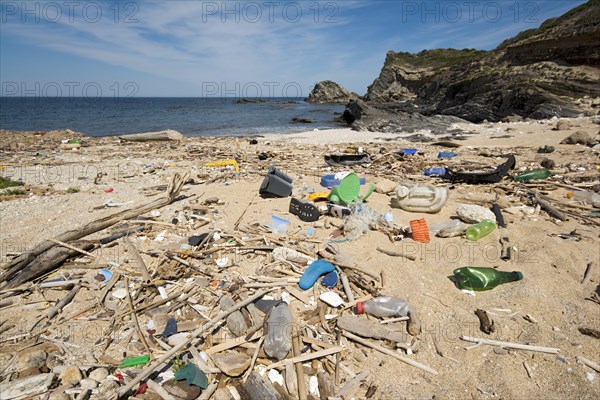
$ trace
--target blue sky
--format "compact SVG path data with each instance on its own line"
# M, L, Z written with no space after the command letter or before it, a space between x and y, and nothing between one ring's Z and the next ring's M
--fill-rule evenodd
M545 19L561 15L586 0L500 1L478 0L451 1L153 1L11 1L1 0L0 67L1 95L32 96L188 96L197 97L306 96L316 82L329 78L362 95L379 73L388 50L414 52L435 48L465 48L492 49L502 41L524 30L538 27Z

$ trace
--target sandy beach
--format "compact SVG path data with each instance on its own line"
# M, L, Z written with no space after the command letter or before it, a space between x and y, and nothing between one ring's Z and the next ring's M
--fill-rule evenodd
M600 153L586 146L559 144L563 139L580 130L596 136L599 128L592 118L574 118L567 130L555 130L558 120L458 125L467 137L455 148L403 140L398 135L340 129L258 137L253 145L248 138L187 138L177 142L131 143L112 137L81 137L82 148L61 151L59 141L76 137L70 132L58 131L40 135L0 132L1 176L24 181L24 195L2 195L0 203L2 263L43 241L126 209L134 209L162 195L176 172L194 180L183 186L180 200L139 217L151 218L144 231L129 236L152 276L152 286L142 290L140 267L123 239L93 249L92 256L81 255L17 291L0 290L4 304L0 312L5 327L0 336L0 362L3 376L20 373L24 349L37 346L53 357L47 368L59 370L62 365L85 365L88 372L99 366L113 367L109 361L147 353L136 334L130 316L114 318L128 308L126 299L119 302L115 312L96 304L103 288L94 278L103 267L130 279L137 309L159 299L158 285L176 294L189 282L197 282L191 298L212 316L218 313L213 307L220 295L251 295L242 285L259 281L251 276L299 277L305 266L274 262L269 251L250 251L231 238L266 236L255 247L277 245L299 249L313 256L338 236L343 220L324 215L315 223L304 222L288 212L290 198L262 199L257 191L271 163L293 178L294 197L301 198L310 192L327 190L319 185L321 176L346 169L326 165L323 156L343 151L348 146L361 147L371 154L372 163L351 168L370 183L386 178L394 182L421 182L450 188L449 200L437 214L410 213L390 206L390 195L375 192L366 203L379 212L392 211L394 225L406 228L411 220L424 218L430 227L450 221L460 204L500 205L508 225L473 243L463 237L445 238L433 237L426 245L407 238L393 242L382 232L372 230L351 241L335 240L335 246L352 258L358 268L379 277L380 293L409 300L419 310L422 327L416 354L399 353L437 370L435 376L344 338L339 343L343 348L338 389L359 373L370 370L368 383L357 389L354 398L364 398L370 386L377 387L373 399L422 398L565 398L592 399L600 397L600 375L577 359L600 362L600 340L581 331L600 331L600 258L598 210L565 197L569 189L595 190L600 182ZM504 154L516 155L516 172L538 168L543 157L554 160L553 177L526 185L515 185L508 177L496 184L467 185L421 175L425 167L446 165L455 167L500 165ZM448 278L454 269L466 265L521 271L525 279L472 295L459 291ZM335 317L324 326L308 323L310 312L318 307L316 297L327 289L318 285L305 293L312 305L291 297L290 307L303 330L310 326L318 341L335 341ZM173 300L156 310L136 313L142 327L159 313L175 317L182 326L206 322L186 301ZM228 245L212 256L193 256L181 247L193 235L217 231ZM63 299L72 287L40 288L37 283L58 278L79 280L81 288L55 319L38 321L56 301ZM460 339L461 335L559 349L558 355L470 343ZM526 191L543 192L560 210L570 212L562 222L531 206ZM203 342L193 342L200 352L228 339L229 333L222 327ZM259 228L270 224L272 214L290 220L285 236ZM486 310L497 328L490 335L481 332L475 309ZM500 259L501 238L509 237L514 256L508 261ZM239 174L228 167L208 167L207 162L237 159ZM379 247L412 255L415 260L389 256L375 250ZM109 228L82 238L98 245L98 240L111 234ZM352 309L326 307L327 316L352 315ZM419 149L417 155L398 158L394 152L407 147ZM447 161L436 158L439 151L455 151L459 156ZM167 252L194 262L191 269L167 256ZM167 349L152 343L153 356L157 358ZM553 154L538 154L538 147L555 146ZM208 285L213 280L225 282L223 288ZM397 322L396 329L406 332L406 322ZM215 260L227 257L226 267L218 266ZM222 387L236 379L221 376ZM285 297L285 286L271 294ZM584 280L585 271L591 263L592 274ZM135 299L142 291L147 298L138 303ZM245 348L252 356L256 341ZM369 339L391 349L389 342ZM27 335L31 331L44 334L42 338ZM259 364L273 362L259 355ZM346 300L340 284L335 290ZM148 393L135 398L157 398Z

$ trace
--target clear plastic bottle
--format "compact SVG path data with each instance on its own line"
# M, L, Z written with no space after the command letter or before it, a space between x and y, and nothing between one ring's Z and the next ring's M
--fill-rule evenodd
M477 224L470 226L466 229L466 238L469 240L475 241L493 232L496 228L496 222L488 219L485 219Z
M358 314L367 313L374 316L381 317L409 317L407 328L410 335L417 336L421 331L421 324L416 310L408 301L394 297L388 296L382 296L363 302L358 302L356 305L356 311Z
M280 360L286 357L292 347L292 315L288 308L287 303L282 302L273 307L268 318L267 325L268 332L263 346L266 354L270 357Z
M600 207L600 194L592 192L586 191L580 190L582 191L570 191L566 193L566 197L579 201L586 204L592 205L595 207Z
M436 233L440 237L446 238L458 236L462 235L466 231L467 225L463 223L459 220L453 220L448 223L435 225L431 227L431 231Z
M356 312L359 314L365 313L379 317L399 317L408 316L411 312L411 306L409 302L395 297L387 296L382 296L363 302L358 302L356 305Z

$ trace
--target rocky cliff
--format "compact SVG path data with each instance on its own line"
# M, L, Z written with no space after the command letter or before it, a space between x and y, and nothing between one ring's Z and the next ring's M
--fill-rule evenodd
M443 114L457 116L473 122L480 122L484 120L497 121L512 115L534 118L548 118L554 116L575 116L582 112L596 114L598 110L584 110L580 99L585 96L600 98L600 0L591 0L558 18L546 21L538 28L522 32L514 38L505 41L493 51L442 49L425 51L415 54L388 52L385 63L379 76L368 89L364 99L373 106L401 102L409 103L417 107L425 115Z
M317 83L305 101L311 103L320 103L343 104L348 103L351 99L355 99L359 96L352 93L347 90L335 82L328 80Z

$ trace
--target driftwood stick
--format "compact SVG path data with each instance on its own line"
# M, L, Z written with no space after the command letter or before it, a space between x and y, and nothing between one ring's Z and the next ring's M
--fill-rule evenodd
M412 261L416 261L416 256L410 255L404 253L391 250L384 249L379 247L377 247L377 251L378 251L384 254L395 257L401 257L406 258Z
M142 331L140 327L136 312L134 308L133 303L129 289L129 280L126 276L125 281L125 289L126 289L128 305L132 315L135 329L138 335L140 340L144 346L148 354L152 355L152 352L149 347L146 341Z
M56 246L51 248L47 251L32 259L33 260L24 267L18 266L4 273L0 279L0 285L5 285L9 288L13 288L42 276L50 272L69 258L78 255L79 251L60 246ZM94 247L93 243L85 242L75 242L81 247L88 250ZM3 281L3 276L11 276L10 280ZM54 246L54 242L50 243Z
M582 357L577 357L577 361L593 369L598 372L600 372L600 365L586 358Z
M83 388L75 398L75 400L82 400L86 398L89 393L91 389L87 388L84 389Z
M216 381L212 383L206 389L202 391L201 395L196 399L199 400L209 400L219 387L219 381Z
M162 386L150 379L147 382L148 388L155 392L161 399L166 400L177 400L173 396L168 393Z
M560 211L555 207L548 201L539 197L536 197L536 201L541 207L543 209L547 212L549 216L556 218L562 221L566 221L567 217L564 213Z
M397 353L391 350L370 342L351 333L346 331L342 331L342 335L350 339L363 345L378 351L382 353L393 357L403 362L435 375L439 374L435 369L420 363L410 358L404 357Z
M342 284L344 292L348 300L348 302L352 302L351 303L355 301L354 295L351 289L349 281L347 275L340 269L339 268L338 272L340 276L340 280Z
M306 389L304 373L304 369L301 363L296 363L295 365L297 381L298 395L300 400L307 400L307 393ZM300 350L300 342L298 329L296 324L294 324L292 336L292 346L293 356L297 357L301 355Z
M344 350L344 348L340 346L336 346L334 347L307 354L273 363L266 367L267 370L284 366L285 361L290 360L294 363L299 363L323 357L334 354L340 352Z
M308 296L301 292L300 290L293 286L289 285L290 286L286 286L286 290L293 296L304 303L309 306L311 306L311 301L308 297Z
M213 374L218 374L222 372L218 368L212 367L205 362L198 351L194 346L190 346L189 351L192 356L194 360L194 364L201 370L206 374L212 373Z
M354 395L359 388L363 381L367 379L370 374L370 370L366 370L357 375L349 381L336 393L335 397L340 398L353 398Z
M341 268L345 268L355 270L361 273L363 273L372 277L375 281L379 281L380 277L380 276L376 274L369 271L364 270L364 268L359 266L353 265L346 263L337 261L331 258L323 258L327 261Z
M581 282L582 287L583 286L587 284L591 278L593 270L595 269L595 266L593 262L589 263L588 264L585 271L584 276Z
M251 205L252 205L256 196L256 193L251 200L246 206L242 213L234 225L234 230L237 230L240 223L246 213Z
M434 346L437 354L442 357L447 358L451 360L456 363L460 362L459 361L445 354L440 345L436 334L433 334L432 337Z
M246 382L248 378L252 372L257 359L260 351L260 349L266 337L267 336L262 336L259 340L257 344L256 348L253 354L249 368L248 368L243 377L243 382Z
M91 253L72 245L68 244L56 239L47 239L50 241L59 245L78 252L85 255L89 256L95 259L99 257Z
M211 329L218 323L232 313L262 297L270 290L262 290L245 300L222 312L202 326L192 332L189 338L172 348L167 352L142 371L124 387L123 386L119 392L119 397L123 396L127 393L140 382L147 377L166 361L174 355L180 350L190 344L191 341L200 336L206 331Z
M496 346L506 347L515 349L533 351L554 354L556 354L561 350L557 348L553 348L537 346L525 345L516 343L500 341L488 339L472 337L468 336L461 336L460 338L463 340L475 343Z
M79 285L74 286L72 290L50 310L47 314L48 320L52 319L55 316L73 299L81 287L81 285L77 284Z
M40 289L47 288L56 288L66 286L71 286L75 284L81 283L81 279L72 279L74 280L59 281L47 282L43 282L37 285Z
M237 337L229 339L219 344L205 350L204 350L206 354L211 355L223 351L240 346L241 345L253 341L257 339L262 335L258 334L255 334L250 336L246 335L245 337Z
M530 367L527 362L528 361L524 361L523 364L524 367L526 371L529 378L532 378L533 374L533 373Z
M119 280L121 276L119 272L114 272L111 278L103 289L98 299L98 304L101 305L107 295Z
M128 237L124 237L123 240L127 247L129 252L131 253L137 262L141 270L144 281L145 282L151 281L151 277L148 271L148 269L138 250Z
M31 332L36 328L37 324L45 318L47 318L48 322L62 310L74 297L81 287L82 285L78 284L73 287L69 293L62 299L51 309L47 313L47 314L41 317L35 321L30 330Z

